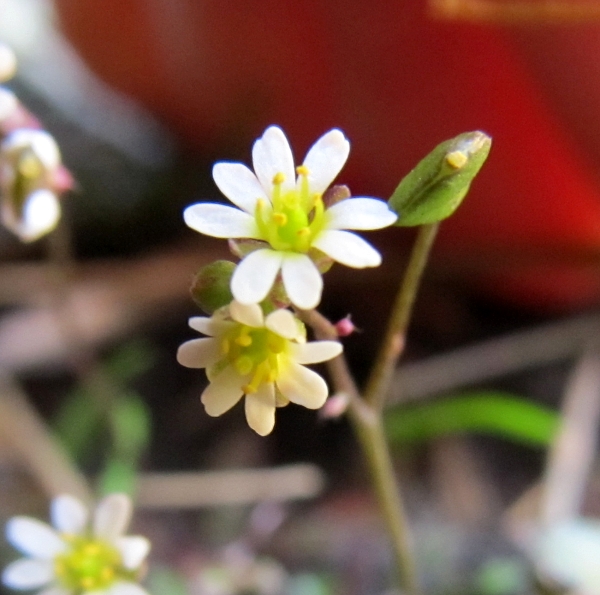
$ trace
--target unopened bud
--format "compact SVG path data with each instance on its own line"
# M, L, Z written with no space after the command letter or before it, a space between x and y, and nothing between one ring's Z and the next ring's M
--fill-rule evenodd
M328 398L324 406L319 411L319 416L323 419L335 419L340 417L346 412L349 405L349 398L347 394L342 392L339 392Z
M340 320L334 325L337 333L339 337L346 337L352 334L357 331L356 327L353 323L350 314L344 318Z
M202 268L194 277L190 291L194 302L207 313L211 314L220 308L230 303L233 298L230 288L230 281L236 266L233 262L224 260L218 260Z

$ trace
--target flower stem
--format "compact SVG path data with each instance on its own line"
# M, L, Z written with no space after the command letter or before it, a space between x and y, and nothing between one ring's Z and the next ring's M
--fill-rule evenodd
M395 300L384 340L368 380L364 393L364 399L378 411L382 410L395 367L404 349L406 334L412 312L414 302L427 261L436 235L439 227L439 223L420 226L404 277Z

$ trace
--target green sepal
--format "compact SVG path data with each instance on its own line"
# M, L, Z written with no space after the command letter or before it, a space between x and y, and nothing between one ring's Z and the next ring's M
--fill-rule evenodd
M190 291L193 299L196 304L207 313L211 314L220 308L230 303L233 298L230 287L231 278L236 267L235 263L225 260L219 260L203 267L195 276Z
M461 134L440 144L411 171L400 183L387 203L399 216L396 226L416 226L436 223L452 215L461 203L468 191L471 183L481 168L487 157L491 146L491 138L483 132L475 131Z

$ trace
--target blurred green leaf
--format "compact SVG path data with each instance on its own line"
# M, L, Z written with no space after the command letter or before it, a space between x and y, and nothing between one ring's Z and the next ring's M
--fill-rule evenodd
M155 360L155 355L152 349L147 342L140 340L135 340L127 343L114 352L103 364L104 372L113 379L123 383L127 383L151 368Z
M80 388L75 390L65 399L54 420L53 426L54 432L75 461L81 463L87 456L97 440L98 435L102 428L104 413L96 401L87 391Z
M152 567L149 573L146 581L148 588L148 592L154 595L189 595L189 590L182 576L173 570L162 567Z
M150 412L143 400L137 394L130 393L121 397L115 401L110 411L110 425L112 432L112 438L113 452L116 457L130 461L135 461L146 447L150 440L151 430Z
M437 402L420 405L395 407L387 412L385 420L386 430L391 441L400 443L425 441L445 435L467 433L481 433L497 435L530 445L547 446L553 438L558 427L559 417L557 413L549 409L503 392L483 392L479 391L446 398Z
M110 459L106 465L100 477L98 489L101 495L107 495L111 493L125 493L133 497L135 492L137 471L137 467L134 462L130 462L116 459Z
M415 226L436 223L450 216L458 207L467 193L471 183L487 158L491 145L491 138L483 132L475 131L461 134L440 144L411 171L400 183L387 203L399 216L396 226Z
M530 592L531 589L529 569L524 559L513 557L495 557L483 563L478 572L475 578L477 592L481 595L509 595Z

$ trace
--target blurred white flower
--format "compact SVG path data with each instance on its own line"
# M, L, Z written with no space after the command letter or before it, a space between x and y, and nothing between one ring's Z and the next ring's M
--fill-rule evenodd
M340 130L333 129L320 138L308 152L302 165L295 169L293 155L286 137L280 128L271 125L255 143L252 152L254 172L241 163L219 162L213 167L213 179L224 195L239 208L210 203L195 204L185 209L184 218L188 226L201 233L221 238L246 238L264 241L265 245L246 256L237 268L232 279L232 292L235 299L244 304L258 303L267 296L280 271L287 295L293 304L302 309L312 309L319 303L323 284L321 275L314 261L322 252L339 263L356 268L379 266L381 259L380 254L357 235L344 230L361 230L378 229L391 225L398 218L383 201L370 198L352 198L340 201L327 209L322 197L345 163L349 153L349 143Z
M177 354L178 363L191 368L206 368L209 384L200 397L209 416L220 416L231 408L245 395L245 412L249 426L260 435L268 435L274 427L276 406L282 406L292 402L311 409L320 408L325 403L328 393L327 385L321 376L303 365L329 360L343 352L341 344L334 341L319 341L306 343L303 324L288 310L278 309L264 316L259 304L244 305L234 300L230 305L215 312L212 317L194 317L189 320L190 327L208 336L181 344Z
M26 517L13 517L6 525L6 535L9 542L27 556L12 563L3 571L2 580L7 587L22 590L41 588L44 595L80 595L91 592L95 595L149 595L136 581L142 565L150 549L150 542L142 536L123 536L133 511L130 499L125 494L113 494L106 497L97 505L90 528L88 521L88 510L80 501L70 495L60 495L51 502L52 527L34 518Z
M0 215L4 226L14 233L24 242L31 242L52 231L59 221L61 210L57 195L54 190L58 173L61 167L61 159L58 147L53 137L45 131L33 129L18 129L7 136L0 145L0 190L1 200Z
M15 75L17 67L17 62L16 57L12 49L8 46L6 44L0 43L0 83L11 79Z

